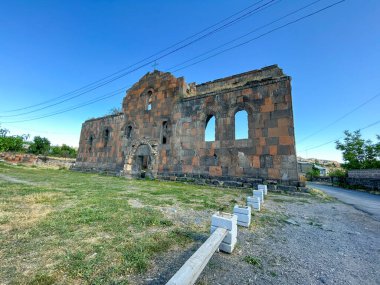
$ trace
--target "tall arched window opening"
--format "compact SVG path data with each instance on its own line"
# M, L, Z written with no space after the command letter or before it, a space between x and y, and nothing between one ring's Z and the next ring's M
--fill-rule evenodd
M128 126L126 129L125 134L126 134L126 138L129 139L131 138L132 134L132 126Z
M162 126L162 144L167 144L168 138L168 123L167 121L163 121Z
M148 94L147 105L147 109L149 112L152 108L152 91L148 91L147 96Z
M235 117L235 140L240 139L248 139L249 135L248 134L248 115L247 111L243 110L236 112Z
M215 141L215 122L216 124L215 116L211 115L209 115L206 120L205 131L205 141Z
M104 147L105 147L107 146L109 141L110 133L109 129L106 129L104 132Z
M93 140L93 136L90 136L89 141L88 139L89 148L88 146L88 151L91 152L92 150Z

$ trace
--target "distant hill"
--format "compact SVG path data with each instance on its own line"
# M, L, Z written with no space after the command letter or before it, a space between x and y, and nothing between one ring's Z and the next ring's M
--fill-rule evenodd
M341 163L336 161L323 159L311 158L307 158L297 157L297 161L300 162L308 162L317 164L325 167L332 168L340 168Z

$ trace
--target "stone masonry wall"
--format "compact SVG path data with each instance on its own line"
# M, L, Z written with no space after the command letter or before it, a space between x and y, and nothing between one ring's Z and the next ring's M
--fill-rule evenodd
M82 126L78 151L78 153L74 169L100 171L112 172L116 173L120 171L124 164L122 145L122 134L121 130L124 119L124 114L113 115L86 121ZM106 133L108 129L108 138L107 140Z
M148 176L174 179L181 177L222 181L238 181L243 182L269 180L297 184L298 178L295 146L290 77L284 74L276 65L198 85L192 83L188 85L183 78L176 78L170 74L157 71L147 74L129 90L123 101L123 114L86 121L83 125L82 129L76 169L121 172L124 176L139 177L143 173ZM242 110L248 112L248 138L235 140L235 113ZM205 130L208 119L213 115L216 119L215 142L205 142ZM110 131L106 148L104 144L105 131L108 127Z

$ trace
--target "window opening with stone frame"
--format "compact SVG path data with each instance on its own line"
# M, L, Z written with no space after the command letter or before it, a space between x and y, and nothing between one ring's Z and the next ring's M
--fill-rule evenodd
M110 133L109 129L105 129L104 134L104 147L107 147L109 141Z
M215 124L216 126L216 120L214 115L208 115L206 119L205 130L205 141L215 141L215 137L216 129Z
M162 126L162 138L161 140L162 144L167 144L168 142L168 123L167 121L163 121Z
M147 102L147 106L146 110L150 111L152 108L152 93L153 95L152 91L148 91L147 96L148 94Z
M132 134L132 130L133 130L132 126L128 126L126 129L125 134L126 134L126 138L129 139L131 138Z
M235 140L244 139L248 139L249 137L249 129L248 118L249 120L248 112L244 110L240 110L235 113L235 118L234 116L235 122Z
M89 144L88 151L91 152L92 151L93 139L94 141L92 134L89 138L88 143Z

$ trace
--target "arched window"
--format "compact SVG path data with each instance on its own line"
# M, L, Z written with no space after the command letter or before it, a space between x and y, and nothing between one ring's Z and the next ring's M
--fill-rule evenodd
M148 91L147 96L148 94L147 103L147 108L145 108L149 111L151 110L152 106L152 91Z
M88 151L91 152L92 150L93 141L93 137L92 134L89 138L88 142L89 146Z
M162 126L162 144L167 144L168 134L168 123L167 121L163 121Z
M129 139L131 138L132 134L132 126L128 126L125 131L126 138Z
M215 121L215 116L211 115L209 115L206 120L205 131L205 141L215 141L215 125L216 119Z
M235 140L240 139L248 139L248 114L245 110L241 110L241 111L236 112L235 117Z
M109 139L110 135L110 133L109 129L105 129L104 134L104 146L105 148L108 144Z

